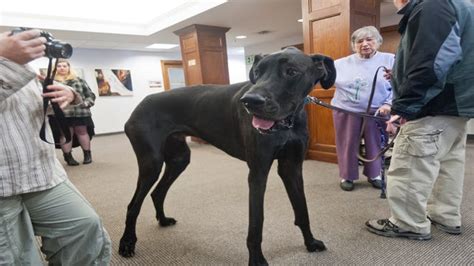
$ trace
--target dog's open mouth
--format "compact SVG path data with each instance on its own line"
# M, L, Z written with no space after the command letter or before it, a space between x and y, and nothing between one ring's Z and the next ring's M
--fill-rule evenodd
M293 126L293 122L291 118L293 116L290 116L284 119L280 120L269 120L261 118L258 117L254 115L252 119L252 123L253 127L257 129L261 134L270 134L278 131L282 129L288 129L292 127Z

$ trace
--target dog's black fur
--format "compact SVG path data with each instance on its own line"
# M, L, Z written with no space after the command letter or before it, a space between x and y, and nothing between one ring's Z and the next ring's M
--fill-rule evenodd
M156 211L156 216L161 226L175 225L176 220L165 215L163 208L164 201L169 188L190 162L190 151L183 136L188 135L199 137L229 154L246 162L249 168L248 180L250 192L249 199L249 223L247 243L251 265L268 264L261 251L264 197L268 173L274 160L278 160L278 173L282 179L294 210L295 224L301 229L307 250L311 252L325 250L323 242L315 239L311 233L302 177L302 165L307 147L308 140L307 117L304 108L305 98L319 80L324 89L333 86L336 74L332 58L320 55L307 56L295 48L288 48L282 51L262 57L257 56L250 72L250 81L231 85L203 85L173 90L148 96L138 105L125 125L125 131L135 151L139 168L137 188L128 207L125 230L120 242L119 253L125 257L133 256L137 239L135 227L137 218L145 196L157 181L163 165L165 164L164 174L151 195Z

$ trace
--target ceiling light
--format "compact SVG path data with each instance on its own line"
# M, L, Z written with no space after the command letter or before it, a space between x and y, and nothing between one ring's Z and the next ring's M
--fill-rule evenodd
M160 43L157 43L150 45L145 48L154 49L169 49L174 48L178 46L177 44L166 44Z
M302 17L301 19L296 20L301 23L303 22L303 21Z
M235 37L237 39L244 39L248 37L244 35L240 35Z

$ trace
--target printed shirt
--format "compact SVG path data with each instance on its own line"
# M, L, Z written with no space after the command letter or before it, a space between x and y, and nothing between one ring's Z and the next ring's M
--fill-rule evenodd
M40 191L51 188L64 181L67 177L66 173L56 156L54 145L46 143L39 138L39 132L44 119L41 92L42 88L34 72L29 68L0 57L0 178L0 197L6 197L31 192ZM47 126L46 135L47 140L53 140L50 128Z
M353 54L335 61L335 66L337 73L337 77L335 83L336 90L333 98L331 102L332 105L354 112L365 112L367 108L368 103L372 89L372 85L376 70L380 66L384 66L391 70L394 62L394 55L389 53L377 52L372 58L366 59L360 58L357 54ZM380 69L377 76L375 91L371 106L372 110L379 108L382 104L387 104L391 105L392 97L392 91L390 82L384 78L384 70Z

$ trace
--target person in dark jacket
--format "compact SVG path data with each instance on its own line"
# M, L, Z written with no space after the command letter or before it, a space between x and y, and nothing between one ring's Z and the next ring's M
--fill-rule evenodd
M388 177L387 194L391 215L389 219L370 220L365 223L370 232L383 236L392 237L402 237L419 240L427 240L431 238L431 224L444 232L456 235L462 233L460 208L462 197L465 161L465 152L468 120L474 116L474 4L468 0L394 0L395 6L399 9L398 13L403 15L399 27L401 38L392 75L393 99L391 111L393 115L388 124L389 131L393 128L393 123L398 117L402 125L394 147Z

